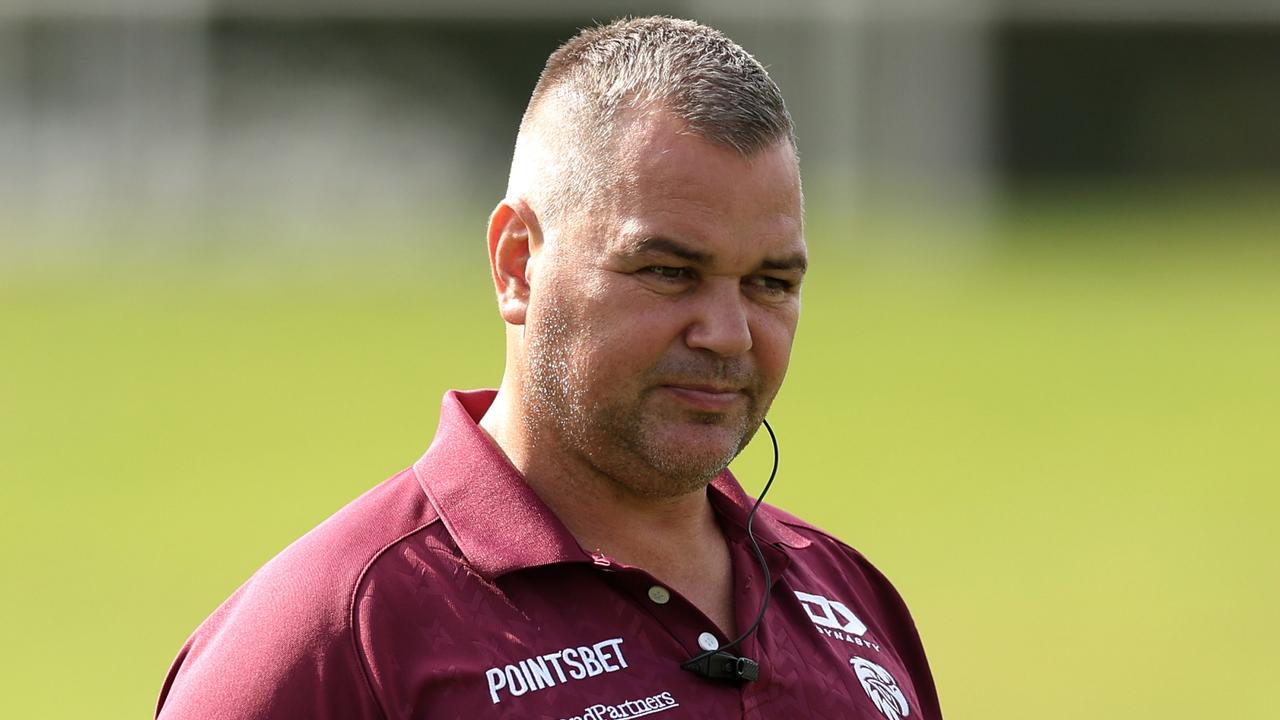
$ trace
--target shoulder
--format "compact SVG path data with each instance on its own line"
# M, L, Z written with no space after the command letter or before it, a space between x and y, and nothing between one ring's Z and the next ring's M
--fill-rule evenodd
M802 547L787 550L792 563L787 572L790 587L811 621L858 643L869 641L878 651L882 643L891 648L911 677L921 702L931 709L924 717L940 717L937 696L927 658L913 617L901 595L887 577L860 552L830 533L783 510L765 504L761 509L770 519L783 525L808 542Z
M335 622L349 621L351 600L361 580L382 557L392 552L397 545L437 524L438 516L419 486L412 469L402 471L363 494L287 547L252 576L229 602L243 603L252 597L289 598L291 606L271 613L273 622L315 622L315 617L326 617Z
M798 572L822 576L824 580L835 580L853 581L867 590L871 590L887 611L909 618L906 606L898 592L885 574L861 552L833 534L786 511L766 503L761 509L768 517L786 527L808 542L807 546L791 553L798 566Z
M337 715L347 717L378 716L364 711L377 709L355 639L354 598L365 576L400 544L439 525L438 518L410 469L378 484L283 550L255 573L192 634L173 665L159 701L164 718L207 717L227 718L304 716L312 712L314 704L331 705ZM211 697L220 699L213 710Z
M784 526L809 543L807 550L811 548L818 553L833 553L855 563L870 565L864 555L833 534L787 511L764 502L761 506L760 513L774 522Z

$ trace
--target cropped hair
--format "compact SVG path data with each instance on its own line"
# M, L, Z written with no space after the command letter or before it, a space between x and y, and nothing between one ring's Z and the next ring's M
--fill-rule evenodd
M542 164L553 163L559 168L558 188L544 188L548 204L561 208L591 200L587 196L599 189L617 133L634 113L654 110L668 113L683 124L682 131L735 151L745 157L784 141L795 147L794 125L777 86L757 59L719 31L693 21L657 16L621 20L581 31L550 55L537 83L522 122L513 169L513 185L517 179L523 140L535 135L545 136L528 142L553 143L556 150L543 153Z

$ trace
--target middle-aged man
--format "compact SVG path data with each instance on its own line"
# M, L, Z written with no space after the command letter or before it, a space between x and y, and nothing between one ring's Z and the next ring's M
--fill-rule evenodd
M198 628L175 662L160 697L160 718L534 718L604 720L659 714L672 718L941 718L932 678L908 610L887 580L852 548L775 508L754 503L725 468L756 432L784 378L799 313L806 262L797 156L792 124L775 84L749 54L715 30L687 21L645 17L583 31L547 61L520 128L506 197L490 216L488 246L500 315L506 323L506 368L499 390L447 394L434 444L416 464L362 496L269 562Z

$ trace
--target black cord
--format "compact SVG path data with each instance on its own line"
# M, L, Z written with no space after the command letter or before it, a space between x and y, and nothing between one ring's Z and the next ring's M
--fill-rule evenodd
M735 648L756 630L762 622L768 607L772 581L771 574L763 553L753 531L753 523L760 505L770 488L778 470L779 454L776 436L766 419L761 421L770 436L773 452L773 466L767 482L757 498L748 516L746 530L757 560L762 570L764 578L762 603L758 615L748 629L732 641L714 650L705 651L685 662L682 667L688 669L721 652L727 652Z

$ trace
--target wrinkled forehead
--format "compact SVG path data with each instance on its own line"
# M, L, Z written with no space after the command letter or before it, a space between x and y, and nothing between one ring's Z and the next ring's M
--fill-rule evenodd
M745 156L732 148L719 145L691 133L677 120L667 115L655 114L638 119L618 138L614 169L615 177L610 208L618 220L633 226L647 218L700 225L705 230L752 236L764 234L780 242L802 243L803 219L799 168L795 152L788 138L781 138L769 147Z
M625 110L610 124L613 150L612 160L636 169L658 169L673 159L698 153L713 152L726 158L735 157L753 165L776 159L786 159L795 173L794 181L799 182L798 158L790 136L783 134L754 151L744 152L729 145L714 141L657 102Z
M780 137L771 145L747 155L694 134L679 118L656 107L625 111L601 136L553 159L565 171L542 176L565 202L563 210L547 217L542 229L564 253L592 256L615 252L648 236L660 236L697 244L715 243L715 257L741 256L734 264L751 262L748 256L804 255L802 204L798 160L789 136Z

